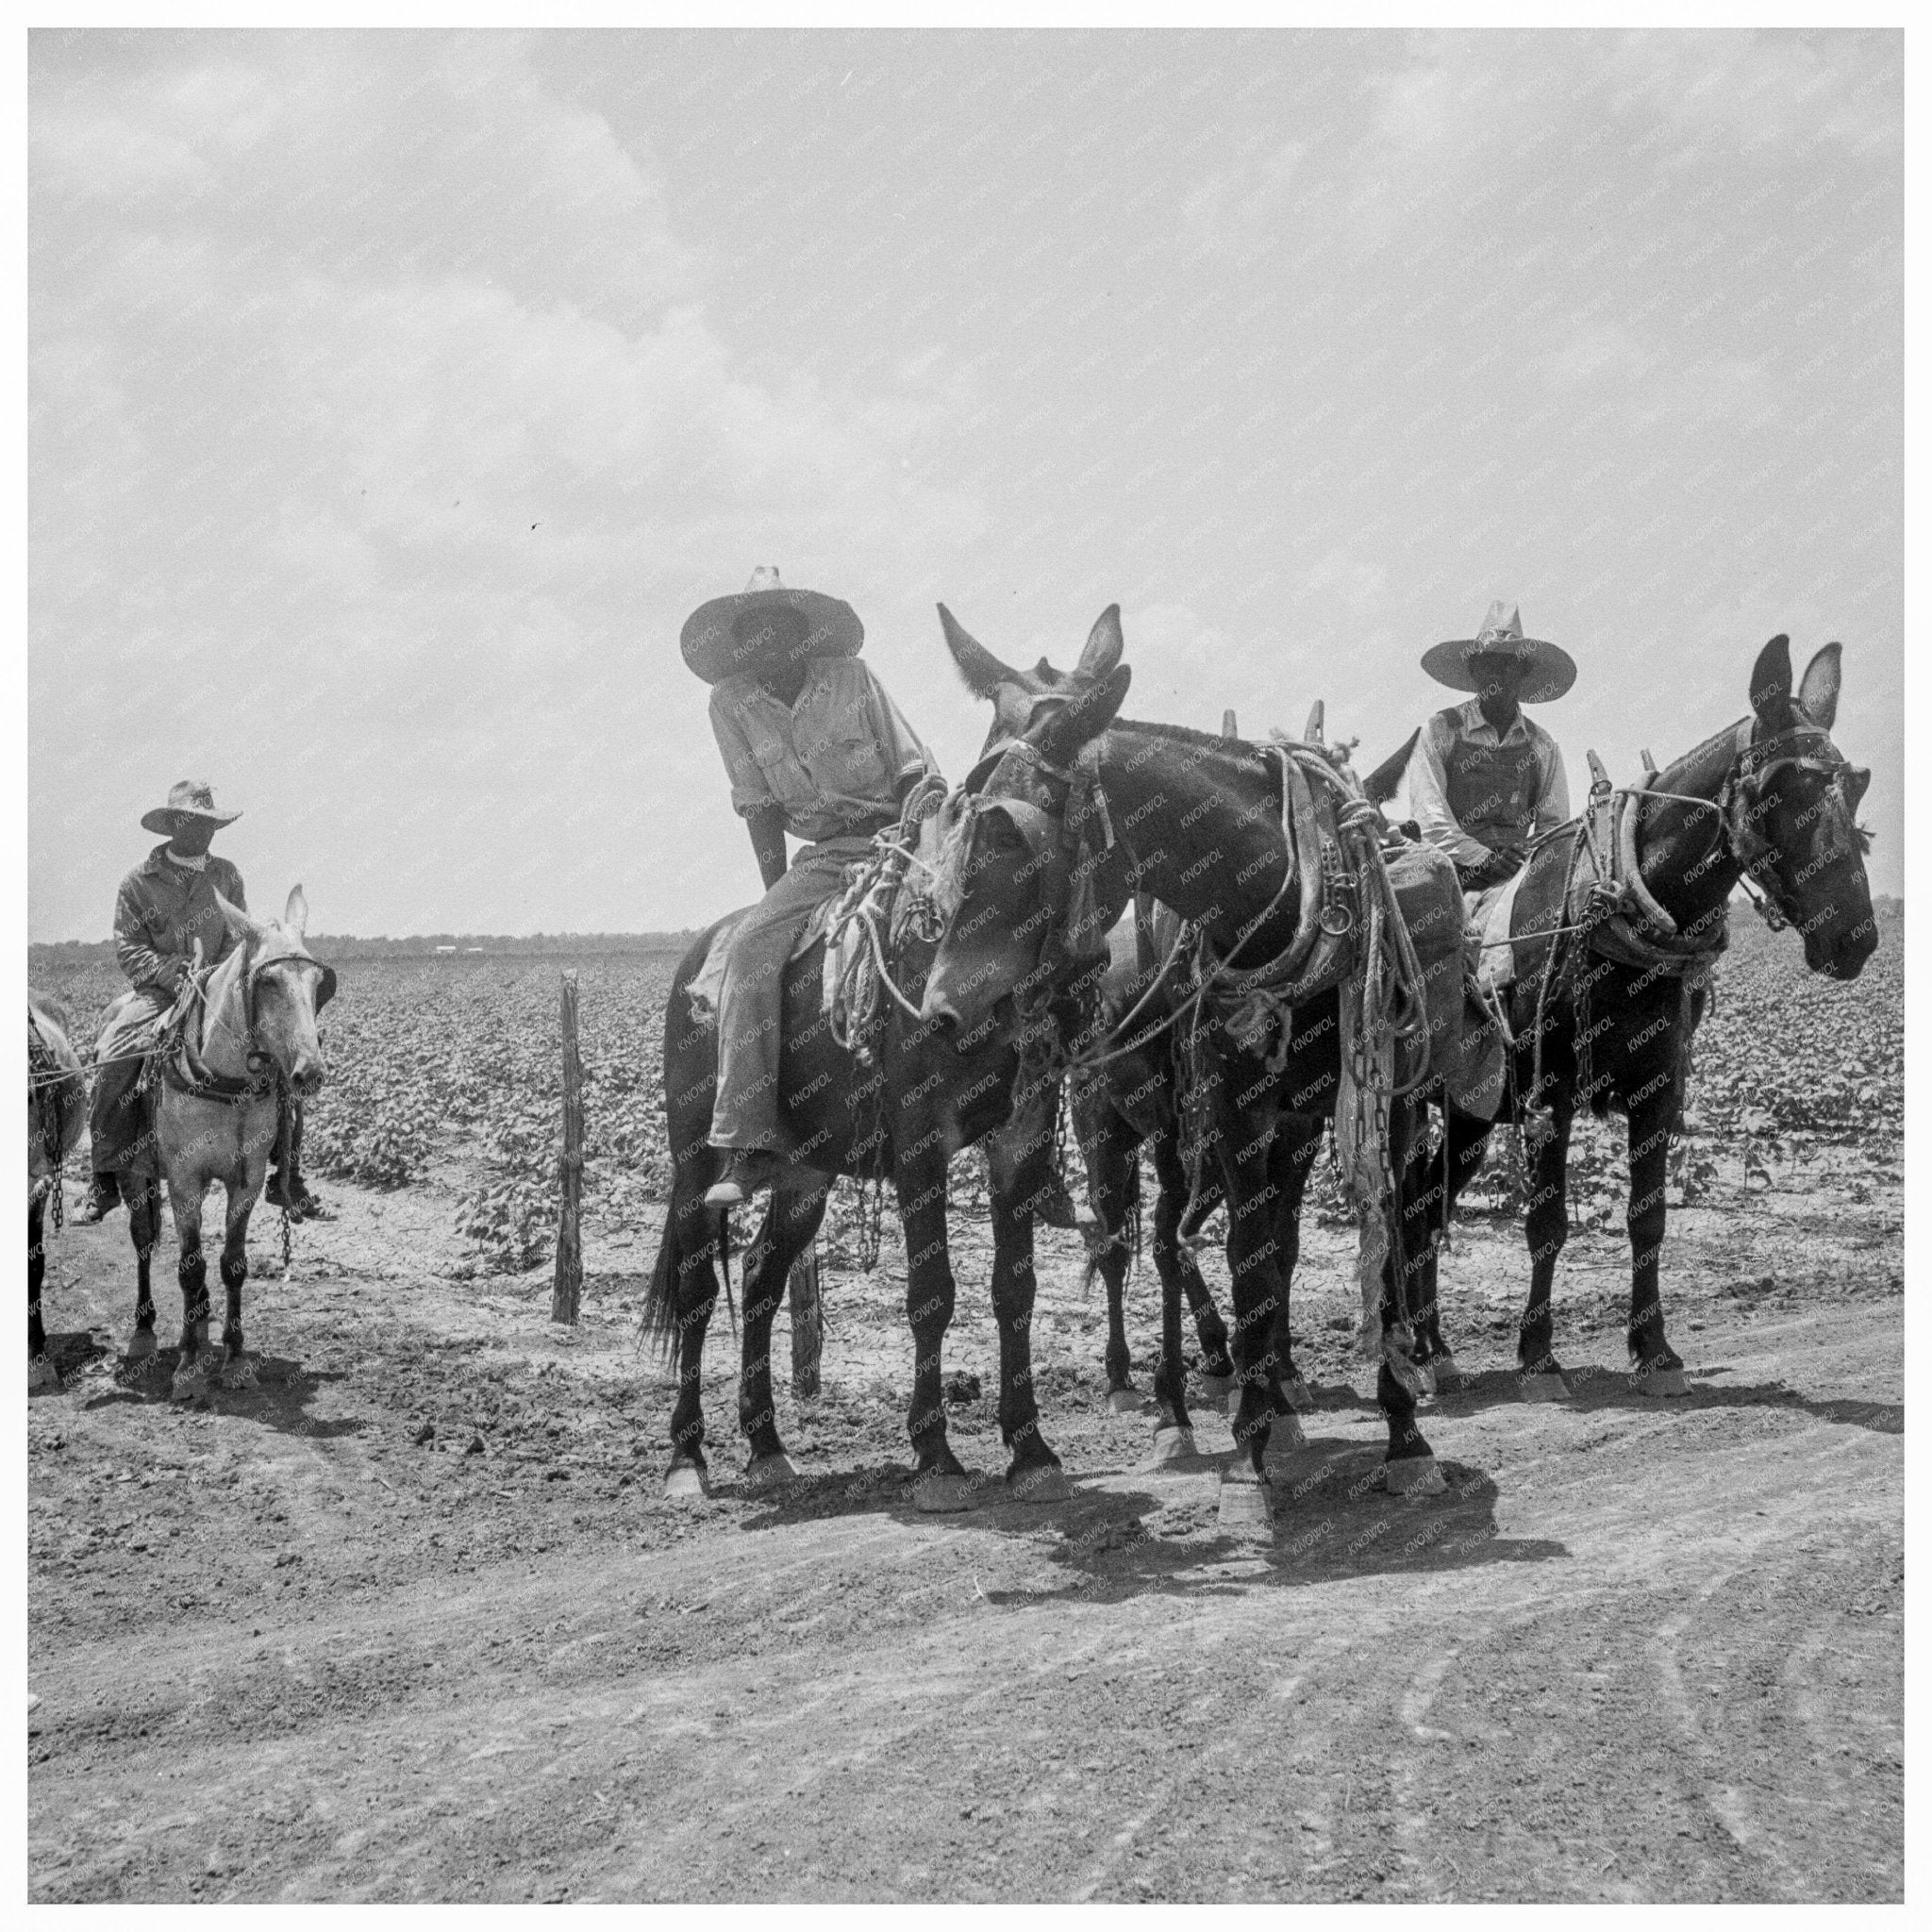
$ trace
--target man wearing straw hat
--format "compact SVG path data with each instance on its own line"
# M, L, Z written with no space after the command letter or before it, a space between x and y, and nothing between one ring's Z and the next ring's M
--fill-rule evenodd
M122 1200L121 1174L152 1171L152 1155L141 1145L147 1129L146 1110L135 1090L143 1058L156 1044L193 961L197 940L205 965L218 963L236 945L217 899L246 911L244 887L236 866L208 850L215 833L242 815L218 811L209 786L183 779L172 788L166 804L142 815L142 828L166 836L146 860L121 881L114 920L116 959L133 986L108 1008L96 1049L96 1070L91 1106L92 1186L78 1221L85 1224L102 1221ZM324 1212L299 1173L300 1115L298 1106L275 1147L289 1146L287 1172L271 1175L267 1197L300 1219Z
M709 600L684 625L680 644L687 666L712 687L709 718L730 781L733 807L745 821L766 891L731 934L719 999L719 1071L710 1142L731 1153L725 1174L706 1196L711 1206L736 1206L774 1180L791 1139L779 1117L778 1082L784 967L811 910L841 890L846 868L868 855L874 834L892 823L912 786L936 765L877 678L858 659L863 625L849 605L822 593L782 586L776 568L759 567L743 593ZM785 834L808 842L787 864Z
M1422 667L1441 683L1475 695L1433 715L1421 731L1409 767L1409 807L1424 841L1446 853L1455 864L1472 921L1493 893L1519 873L1533 839L1570 818L1567 781L1561 754L1550 733L1523 714L1522 705L1558 699L1574 682L1575 663L1552 642L1524 637L1519 609L1505 610L1500 599L1493 603L1476 638L1441 642L1424 656Z

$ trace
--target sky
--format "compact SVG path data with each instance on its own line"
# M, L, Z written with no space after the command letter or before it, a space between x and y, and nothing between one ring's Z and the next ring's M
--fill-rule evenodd
M117 881L156 841L137 822L186 775L245 815L219 837L262 908L303 881L319 932L618 931L693 927L758 895L758 870L676 637L689 611L766 565L858 608L868 659L954 778L971 765L990 718L951 672L934 603L1009 661L1071 663L1102 608L1121 605L1133 717L1298 731L1316 697L1366 770L1449 696L1418 668L1430 643L1472 634L1494 596L1578 661L1574 691L1542 708L1580 800L1591 748L1624 780L1741 716L1756 651L1784 630L1799 668L1827 640L1845 645L1838 743L1871 768L1874 889L1903 888L1902 58L1896 33L42 33L29 49L29 938L107 937Z

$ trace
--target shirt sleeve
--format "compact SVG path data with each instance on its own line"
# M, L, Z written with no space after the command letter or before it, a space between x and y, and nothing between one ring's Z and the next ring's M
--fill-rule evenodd
M1424 841L1444 852L1458 864L1474 866L1489 856L1489 848L1463 831L1451 810L1446 796L1447 780L1441 741L1443 729L1439 713L1424 725L1409 761L1407 776L1410 813L1419 826Z
M733 807L742 817L777 805L762 769L754 757L738 697L724 685L714 686L709 700L709 721L729 778Z
M938 771L938 767L875 675L862 663L858 666L864 676L866 718L886 758L887 768L894 782L914 775Z
M1534 824L1536 832L1540 835L1567 822L1571 816L1566 773L1561 754L1553 738L1544 732L1541 739L1541 762L1543 769L1542 786L1537 802Z
M176 958L157 953L150 945L135 874L124 880L118 892L114 922L116 959L125 974L136 988L172 993L186 964Z

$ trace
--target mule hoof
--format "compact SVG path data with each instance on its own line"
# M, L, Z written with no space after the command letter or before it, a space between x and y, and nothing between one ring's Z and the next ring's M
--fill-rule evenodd
M210 1383L206 1370L198 1361L192 1364L184 1364L176 1370L171 1384L171 1398L176 1402L192 1402L205 1400L209 1392Z
M667 1500L681 1501L702 1501L708 1494L704 1473L699 1466L688 1461L679 1461L673 1464L665 1479L663 1493Z
M799 1479L799 1472L788 1454L779 1453L754 1457L748 1465L745 1479L747 1487L754 1491L765 1491L783 1487Z
M1200 1379L1200 1389L1204 1402L1218 1407L1224 1403L1230 1391L1236 1386L1236 1379L1231 1375L1203 1374Z
M154 1357L158 1351L155 1334L150 1330L137 1329L132 1336L126 1349L125 1359L131 1363L145 1361Z
M1302 1424L1294 1413L1278 1415L1273 1419L1266 1454L1271 1455L1291 1453L1306 1446L1307 1439Z
M1424 1398L1437 1395L1439 1385L1436 1372L1432 1364L1422 1364L1415 1367L1416 1393Z
M1269 1487L1243 1466L1241 1472L1224 1474L1220 1488L1218 1510L1219 1528L1224 1533L1273 1532L1273 1499Z
M1072 1485L1059 1463L1033 1465L1009 1473L1006 1480L1010 1500L1041 1505L1068 1501L1073 1495Z
M1138 1391L1130 1387L1111 1389L1107 1396L1107 1406L1110 1411L1117 1414L1138 1412L1141 1404L1141 1399Z
M1171 1424L1157 1429L1150 1455L1144 1467L1156 1468L1193 1459L1197 1454L1192 1429Z
M1535 1403L1557 1402L1569 1399L1572 1393L1569 1384L1561 1374L1520 1374L1519 1381L1523 1400Z
M1447 1480L1433 1455L1387 1461L1384 1466L1388 1491L1394 1494L1431 1495L1444 1493L1447 1488Z
M43 1356L29 1359L27 1389L29 1395L50 1392L59 1390L62 1385L58 1370L50 1359Z
M960 1513L970 1508L974 1499L969 1477L962 1474L937 1472L927 1475L915 1477L912 1486L914 1507L922 1513Z
M227 1360L222 1372L222 1384L227 1390L248 1390L258 1386L258 1374L254 1358L242 1355Z
M1291 1407L1298 1412L1311 1412L1315 1407L1314 1397L1309 1386L1300 1374L1296 1374L1281 1383L1282 1391Z
M1439 1393L1450 1393L1461 1391L1466 1378L1452 1355L1443 1354L1432 1363L1436 1387Z
M1635 1375L1633 1385L1636 1392L1645 1396L1667 1397L1689 1395L1690 1388L1685 1371L1680 1367L1643 1371Z

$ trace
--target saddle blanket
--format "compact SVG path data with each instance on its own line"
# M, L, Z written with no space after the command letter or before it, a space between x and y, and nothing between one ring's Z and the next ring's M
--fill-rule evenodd
M1515 951L1510 941L1513 912L1519 887L1528 869L1524 866L1504 884L1464 893L1465 920L1474 958L1472 968L1479 983L1491 993L1498 993L1515 981Z

